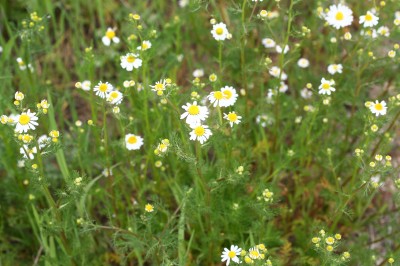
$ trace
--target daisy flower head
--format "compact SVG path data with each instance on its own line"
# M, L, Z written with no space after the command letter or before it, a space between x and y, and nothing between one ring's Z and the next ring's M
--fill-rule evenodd
M390 34L389 28L385 26L382 26L378 28L377 33L382 36L388 37Z
M140 59L139 58L138 54L130 53L129 53L124 56L121 56L121 62L120 64L122 68L127 70L128 71L132 71L134 67L135 68L138 69L142 64L142 60Z
M115 29L109 28L108 28L105 34L102 38L102 41L105 46L110 46L111 42L118 44L120 41L121 40L117 37L116 36Z
M21 92L17 91L14 96L15 100L20 101L22 101L24 98L24 94Z
M224 99L224 94L220 91L212 91L207 97L207 98L213 105L213 107L218 107L216 106L222 107Z
M28 146L29 145L22 145L24 146L20 148L20 154L24 155L23 156L23 158L33 160L34 158L34 154L38 153L37 152L37 148L35 147L34 146L31 150Z
M257 247L252 247L254 248L250 248L249 251L249 257L254 260L255 259L261 259L263 254L262 255Z
M230 34L227 29L226 24L222 23L218 23L213 25L213 30L212 28L211 32L215 40L219 41L223 41L228 38Z
M113 90L107 94L107 101L111 103L113 105L118 105L122 102L123 98L123 94L119 91L117 90Z
M353 20L353 13L351 9L344 5L340 4L336 5L331 5L328 12L327 13L325 18L329 25L333 26L337 29L351 25L351 24Z
M307 99L311 98L313 93L312 92L311 90L307 88L303 88L300 92L301 97L305 99Z
M145 211L148 212L153 212L154 210L154 206L153 205L148 203L148 204L145 205Z
M192 124L189 126L193 129L192 130L190 133L190 140L196 141L196 140L200 142L200 144L203 144L206 140L207 142L208 138L213 134L207 125L196 124Z
M137 50L145 51L151 48L152 46L151 42L147 40L144 40L141 45L142 46L137 47Z
M38 138L37 142L38 140L39 149L43 149L46 145L50 143L51 139L52 138L50 138L46 135L42 135Z
M382 115L386 115L387 111L387 109L386 102L384 101L379 102L377 99L376 102L369 105L369 107L370 111L378 117L378 116Z
M155 154L161 156L161 155L166 153L167 152L170 145L170 143L169 139L163 139L161 142L154 151Z
M200 78L204 76L204 70L202 69L195 69L193 72L193 76L196 78Z
M344 67L340 64L332 64L330 65L329 65L327 69L328 73L331 73L329 74L333 75L337 73L340 73L341 75L343 68Z
M279 88L279 92L284 93L288 91L288 85L281 81L280 84Z
M166 86L167 86L165 78L164 80L157 81L155 84L156 85L150 85L151 88L152 86L152 91L155 91L159 96L163 95L163 91L166 90Z
M278 68L280 67L274 66L269 70L269 74L273 76L274 77L279 78L280 76L281 80L286 80L287 78L287 74L284 72L280 70L282 69Z
M276 46L276 44L274 40L270 38L264 38L263 40L262 38L262 43L265 48L272 48Z
M323 94L331 95L331 92L334 92L336 89L333 87L332 86L336 83L332 80L327 80L324 78L322 78L321 83L321 85L319 87L319 94Z
M372 12L368 11L367 12L365 15L360 16L359 21L360 24L363 24L364 27L372 27L377 25L379 20L379 17L374 15Z
M289 46L287 45L286 44L284 48L283 49L280 45L276 45L276 52L281 54L282 53L286 54L289 50Z
M227 114L224 113L224 119L228 120L231 127L233 127L233 124L238 124L242 121L241 120L242 117L237 115L234 111L232 112L230 112Z
M223 101L221 103L221 107L225 107L232 106L234 105L238 97L238 95L235 88L234 88L230 86L226 86L220 89L224 97Z
M209 112L206 106L201 106L197 105L197 101L194 101L193 104L189 103L186 104L181 107L186 111L181 115L180 119L185 119L186 117L186 123L190 125L195 124L199 124L207 118L209 114Z
M125 140L126 148L129 150L136 150L140 149L140 147L144 144L143 139L142 137L132 134L128 134L125 136Z
M17 120L15 131L19 133L25 133L29 130L35 130L36 126L38 126L37 119L38 121L38 116L37 118L36 113L31 113L30 109L28 109L27 112L23 112L17 117L16 122Z
M81 86L80 88L85 91L90 91L91 89L91 82L88 80L84 80L86 81L81 82Z
M304 58L300 58L297 63L299 67L304 68L305 68L309 67L310 63L308 59Z
M226 265L229 265L231 261L231 260L236 263L239 264L240 262L239 257L242 250L242 249L237 246L233 245L231 245L230 249L226 248L225 247L223 253L222 251L221 260L222 262L226 262Z
M113 90L113 86L108 82L106 82L104 83L100 81L93 89L96 95L104 99L105 98L106 98L108 93L109 93Z

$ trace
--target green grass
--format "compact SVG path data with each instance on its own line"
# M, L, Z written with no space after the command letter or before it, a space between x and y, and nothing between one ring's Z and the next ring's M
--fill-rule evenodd
M400 104L399 51L393 47L400 39L400 26L394 25L395 11L400 11L400 3L396 0L385 2L348 0L346 5L352 9L354 20L351 26L337 30L318 17L318 12L330 6L334 1L291 0L254 2L250 1L208 1L192 0L183 8L173 1L81 1L0 1L0 46L4 49L0 56L0 115L18 114L27 109L38 112L37 104L46 98L50 106L46 114L41 110L36 130L30 130L33 139L28 148L38 147L38 137L57 129L61 136L19 167L21 142L10 124L0 124L0 265L215 265L222 265L221 252L233 244L247 250L261 243L268 249L264 259L256 260L254 265L266 265L267 258L275 265L386 265L390 257L400 266L399 221L399 128ZM210 114L205 122L213 134L203 145L189 139L191 129L180 117L183 112L182 105L195 101L208 107ZM75 88L75 83L90 80L93 87L101 81L110 83L124 94L119 113L113 113L113 106L90 91ZM373 39L362 35L358 17L375 7L380 20L376 29L385 25L390 29L390 36ZM234 106L217 108L201 99L225 86L234 86L239 96ZM211 18L226 24L233 38L218 43L212 36ZM268 91L280 87L280 80L268 73L273 66L279 66L287 75L288 92L276 92L267 100ZM120 57L130 52L138 53L142 61L141 67L130 72L120 67ZM388 105L388 114L377 117L365 106L366 101L384 100ZM267 37L291 48L287 54L279 54L262 46L262 39ZM127 150L124 136L129 133L143 137L144 145L138 150ZM336 91L329 97L318 93L322 77L335 80ZM121 43L106 47L101 40L108 27L115 28ZM149 86L169 77L172 83L162 96L158 96ZM222 115L232 111L243 117L240 123L231 127ZM167 153L157 157L154 151L164 138L170 141ZM326 68L332 63L343 64L343 74L330 75ZM280 17L262 20L258 14L263 9L277 12ZM327 251L326 237L341 234L342 240L336 240L332 251ZM18 56L33 66L34 71L20 70L17 61ZM142 40L149 40L153 46L147 51L136 51ZM13 103L15 91L20 91L26 96L18 106ZM296 64L301 56L310 60L310 67L303 69ZM311 99L301 97L301 91L310 83ZM195 69L203 69L206 75L196 80L192 74ZM271 201L264 201L263 192L267 189L273 193ZM135 80L135 86L128 88L123 86L124 80ZM394 59L387 56L390 49L398 51ZM144 211L147 204L154 206L154 212ZM351 32L352 40L343 39L345 32ZM320 237L319 248L312 241L313 237ZM218 75L215 83L208 80L211 74ZM350 252L350 258L342 259L343 252ZM130 14L140 14L140 20L134 20ZM112 175L104 175L104 169L112 169ZM30 18L34 11L40 19ZM358 157L356 149L364 150Z

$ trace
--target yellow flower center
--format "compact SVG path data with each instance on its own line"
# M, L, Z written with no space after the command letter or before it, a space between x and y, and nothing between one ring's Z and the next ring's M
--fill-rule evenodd
M133 63L136 59L134 56L130 55L129 56L128 55L126 59L128 63Z
M130 136L127 141L129 144L135 144L137 141L137 137L135 136Z
M234 113L229 113L228 115L228 119L230 122L234 122L237 121L238 118L236 114Z
M259 252L255 250L251 250L253 251L250 251L250 255L254 258L257 258L259 256Z
M332 245L335 241L336 240L332 237L328 237L326 240L326 243L330 245Z
M191 105L188 109L188 113L191 115L196 115L200 113L200 110L198 106L196 105Z
M111 91L109 98L112 99L116 99L118 97L118 93L114 91L112 93Z
M108 88L107 84L106 84L103 83L99 85L99 91L104 92L106 92Z
M371 14L367 13L369 14L365 15L365 21L372 21L373 18Z
M164 85L161 83L159 83L155 85L155 89L158 90L163 90L164 89Z
M232 92L229 90L224 90L223 93L226 99L230 99L232 96Z
M224 97L222 92L218 91L215 91L214 94L214 98L218 100L224 99L222 98Z
M375 105L375 109L379 111L383 110L383 108L382 104L378 103L376 104Z
M326 90L330 89L330 87L329 83L323 83L322 86L322 88Z
M112 30L108 30L106 33L106 37L110 39L113 39L116 35L114 31Z
M340 11L338 12L337 12L335 17L337 21L338 20L340 21L344 19L344 14Z
M154 208L151 204L147 204L145 207L145 210L148 212L152 212Z
M196 130L194 130L196 135L199 136L203 136L205 132L205 129L201 126L199 126L194 129Z
M27 125L30 121L30 117L26 114L21 114L19 118L19 123L22 125Z
M159 147L160 150L163 150L167 148L168 147L164 144L160 144Z
M233 258L236 256L236 252L232 251L229 251L228 253L228 257L232 259Z
M217 35L222 35L224 31L222 28L217 28L215 32L216 32Z
M31 136L26 134L27 135L23 135L22 140L26 143L31 141Z
M142 49L144 50L148 49L148 44L143 42L142 45Z

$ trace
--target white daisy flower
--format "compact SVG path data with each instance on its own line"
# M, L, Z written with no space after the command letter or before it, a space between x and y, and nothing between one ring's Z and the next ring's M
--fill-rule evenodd
M156 85L150 85L151 88L152 86L152 91L155 91L158 95L162 95L164 90L166 90L167 84L166 85L166 81L165 79L163 80L158 81L154 84Z
M388 37L390 34L389 28L385 26L382 26L378 28L377 33L381 35L382 36Z
M366 15L364 15L360 16L359 21L360 24L363 24L364 27L372 27L377 25L379 20L379 17L374 15L372 12L368 11L367 11Z
M224 248L224 250L222 253L221 257L221 261L224 262L226 261L226 265L228 266L229 265L231 260L236 263L239 264L240 262L239 257L242 250L242 249L237 246L233 245L231 245L230 249Z
M332 80L327 80L324 78L322 78L321 83L321 85L319 87L319 94L324 94L322 95L328 94L326 95L331 95L331 92L334 92L336 89L333 87L332 86L336 83Z
M85 91L90 91L91 89L91 82L88 80L86 80L82 82L81 85L81 89Z
M179 2L178 3L181 8L183 8L189 4L189 0L179 0Z
M39 149L43 149L47 144L51 142L51 138L46 135L41 135L38 139L38 141Z
M111 103L113 105L118 105L122 102L123 98L123 94L119 91L117 90L113 90L107 94L107 101Z
M212 91L207 97L207 98L213 105L213 107L218 107L216 106L222 107L223 105L224 98L224 94L220 91Z
M282 51L285 55L289 50L289 46L287 45L286 44L283 50L282 47L280 45L276 45L276 52L278 53L282 53Z
M339 5L331 5L328 12L327 13L325 18L329 25L333 26L337 29L351 25L352 21L353 21L352 10L346 6L341 4L337 4Z
M288 91L288 85L281 81L280 84L279 91L280 93L284 93Z
M108 28L105 34L106 35L102 37L102 41L104 45L109 46L110 46L111 42L117 43L116 44L120 42L120 40L117 36L116 38L115 30L111 28Z
M17 91L14 96L15 100L20 101L22 101L24 98L24 94L21 92Z
M138 54L129 53L124 56L121 56L121 62L120 64L122 68L127 70L128 71L132 71L134 67L135 68L137 69L137 68L141 67L142 63L142 60L138 58Z
M313 94L312 91L306 88L303 88L300 92L301 97L305 98L303 99L308 99L312 97Z
M8 123L8 119L10 119L5 115L1 115L0 120L1 123L3 124L7 124Z
M241 120L242 117L237 115L235 112L230 112L227 114L224 113L224 119L228 120L230 124L231 127L233 127L233 124L238 124L242 121Z
M229 33L225 24L223 23L220 23L213 25L213 28L211 32L215 40L220 41L222 41L228 38L229 37Z
M123 82L123 86L126 88L128 88L134 86L136 84L134 80L126 80Z
M262 257L262 255L257 247L254 247L249 249L249 253L248 254L250 258L254 260L255 259L261 259Z
M93 90L97 96L98 96L104 99L105 98L107 97L107 94L113 90L113 86L108 82L103 83L103 82L100 81L94 88Z
M340 64L332 64L330 65L329 65L327 69L328 73L331 73L329 74L333 75L337 73L340 73L341 75L343 68L344 67Z
M200 78L204 76L204 70L202 69L197 69L193 71L193 76L196 78Z
M35 127L39 125L38 124L36 121L38 120L38 116L37 118L36 113L32 113L31 114L30 109L28 109L27 112L22 112L16 119L16 126L15 131L19 133L25 133L29 130L35 130Z
M28 159L28 158L32 160L34 159L34 154L38 153L37 152L37 148L35 147L34 147L31 149L29 149L28 145L22 145L24 146L20 148L20 154L24 155L23 156L23 158Z
M279 67L275 66L274 66L269 70L269 74L273 76L274 77L279 78L280 76L281 80L286 80L287 78L287 74L284 72L283 71L281 75L281 69Z
M276 46L276 44L274 40L270 38L266 38L262 39L262 44L263 44L265 48L272 48Z
M193 129L192 130L190 133L190 140L196 141L196 140L200 142L202 144L213 134L207 125L196 124L192 124L189 126Z
M220 103L221 107L225 107L232 106L234 105L238 97L238 95L235 88L234 88L230 86L226 86L220 89L223 94L224 98L222 102Z
M16 60L19 66L19 69L23 71L27 69L28 67L30 71L33 72L33 68L31 64L28 64L28 65L21 59L23 58L17 58Z
M305 68L309 67L310 63L308 59L304 58L300 58L297 63L299 67L304 68Z
M373 114L375 114L377 117L381 115L386 115L387 111L387 109L386 102L384 101L379 102L377 99L376 102L371 104L369 107L369 108Z
M197 101L194 101L193 104L187 103L188 104L182 106L182 108L187 112L185 112L181 115L180 119L185 119L186 117L186 123L190 125L195 124L200 124L202 120L203 122L208 116L209 112L206 106L201 106L197 105Z
M128 134L125 136L125 140L126 148L129 150L136 150L140 149L140 147L144 144L143 139L142 137L132 134Z
M144 40L141 45L142 46L137 47L137 51L138 50L144 51L150 49L152 46L151 42L147 40Z
M112 176L113 174L112 169L110 168L105 168L102 172L102 174L106 177Z

